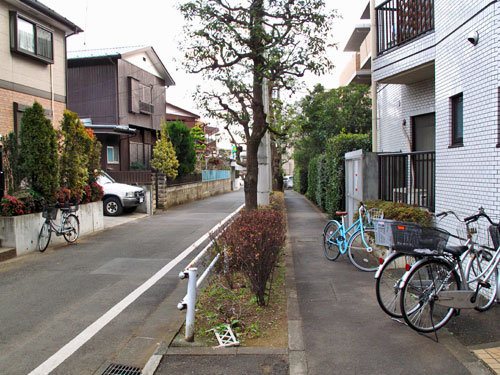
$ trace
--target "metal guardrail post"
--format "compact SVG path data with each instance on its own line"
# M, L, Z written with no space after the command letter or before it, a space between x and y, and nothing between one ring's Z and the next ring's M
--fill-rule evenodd
M196 295L197 273L197 268L189 268L189 275L187 293L187 312L186 316L185 339L188 342L194 342L194 333L195 315Z

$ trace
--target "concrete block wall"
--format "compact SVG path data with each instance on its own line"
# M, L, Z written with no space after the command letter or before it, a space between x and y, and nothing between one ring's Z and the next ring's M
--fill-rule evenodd
M462 215L470 214L483 205L489 213L497 214L500 209L500 148L496 147L499 142L500 94L499 70L500 66L499 44L500 40L500 4L485 0L470 2L451 2L443 0L435 0L435 22L434 43L427 47L434 55L435 77L412 85L378 84L378 151L408 151L407 143L401 125L404 118L407 123L408 133L411 137L409 117L435 111L436 117L436 211L451 209ZM425 53L421 49L424 37L374 60L375 79L384 78L406 70L420 54ZM451 148L451 97L463 92L464 124L464 146ZM479 32L479 42L475 47L467 41L468 34L474 31Z

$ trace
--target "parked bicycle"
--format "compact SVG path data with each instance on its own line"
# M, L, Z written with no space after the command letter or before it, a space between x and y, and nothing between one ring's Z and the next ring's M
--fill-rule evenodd
M375 209L367 210L362 201L358 210L359 217L350 227L346 228L344 219L348 212L339 211L335 214L341 217L341 224L336 220L331 220L327 222L323 231L323 250L325 255L328 260L334 261L342 254L348 253L349 258L352 264L360 270L371 272L376 271L379 265L379 259L383 254L387 252L387 248L380 246L375 243L375 234L374 230L371 226L373 216L382 216L381 210ZM366 222L362 219L366 216Z
M451 247L443 248L443 253L423 258L414 264L401 280L400 305L401 314L408 325L415 330L421 332L433 332L444 326L462 308L474 308L480 311L488 310L497 298L499 284L498 271L497 267L500 262L499 231L499 224L493 222L481 207L478 213L464 219L468 227L483 217L490 223L488 231L495 249L494 253L484 246L474 246L474 242L468 239L467 246ZM431 241L432 236L420 237Z
M56 205L47 205L43 207L42 215L45 220L40 231L38 241L38 248L40 252L44 252L48 246L50 241L52 232L53 232L58 236L63 236L68 243L73 243L79 238L80 226L78 217L72 213L78 211L78 205L67 207L59 207ZM61 220L59 224L56 223L57 214L60 208L61 212Z
M399 224L392 220L375 220L376 237L376 241L380 244L388 246L393 250L385 259L381 260L381 264L375 275L376 283L376 295L379 305L385 313L394 318L403 318L402 314L400 310L400 301L401 281L405 273L409 271L412 265L423 258L424 254L417 254L411 249L403 249L394 244L392 233L392 224ZM472 239L472 229L452 211L448 211L437 214L435 218L443 218L449 215L453 216L458 220L460 225L457 228L457 234L456 238L461 239L468 238L466 246L473 246ZM446 254L446 247L443 254Z

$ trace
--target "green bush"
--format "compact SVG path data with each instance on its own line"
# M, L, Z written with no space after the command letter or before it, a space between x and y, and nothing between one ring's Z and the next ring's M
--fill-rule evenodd
M216 241L215 251L226 250L223 265L219 270L228 273L240 271L244 274L256 298L258 305L263 306L268 302L272 279L272 275L278 261L286 239L286 226L283 211L278 209L261 209L248 212L243 212L219 237ZM280 207L279 196L273 204Z
M319 178L318 173L318 161L320 157L316 156L310 160L308 167L308 186L306 196L312 201L317 204L318 200L317 191L318 182Z
M89 155L92 148L93 140L86 131L84 125L79 119L77 114L65 109L61 123L61 132L63 137L62 144L62 150L60 160L60 186L70 190L73 196L79 197L82 195L84 187L88 184L89 176L89 172L88 168L89 162Z
M59 184L59 169L58 146L56 133L50 120L46 118L43 108L39 103L35 102L32 107L26 108L21 121L20 138L19 161L20 170L30 187L49 200L54 199L54 193Z
M345 153L361 149L365 151L371 151L371 135L367 134L340 134L328 140L327 144L326 163L326 188L325 209L329 216L333 217L336 211L341 211L345 209Z
M21 182L22 177L22 173L20 169L19 158L19 147L18 138L14 132L9 132L3 141L4 164L3 167L5 175L5 187L7 192L12 192L18 189Z
M414 222L424 226L431 226L433 221L433 216L427 211L414 206L402 203L376 200L363 202L367 208L380 208L384 213L384 219L388 219L393 220L407 222Z
M194 171L196 163L196 155L194 143L189 128L181 121L175 121L168 123L167 129L179 163L179 166L177 170L179 177L192 173Z
M306 194L308 187L308 170L306 169L299 169L299 173L298 171L299 177L298 179L299 183L299 184L297 189L294 189L298 191L302 194ZM294 181L295 183L295 178Z
M161 120L161 129L157 136L158 140L153 148L153 157L151 161L151 167L157 171L164 173L171 179L175 179L178 175L179 162L174 148L172 144L166 124Z

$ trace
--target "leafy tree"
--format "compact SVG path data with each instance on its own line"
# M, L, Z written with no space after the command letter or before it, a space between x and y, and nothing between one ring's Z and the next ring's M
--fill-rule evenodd
M4 139L3 143L4 163L3 167L5 175L6 183L6 191L11 193L18 189L21 182L22 177L22 173L20 169L19 160L19 149L18 138L14 132L10 132Z
M88 183L89 177L89 158L93 143L92 139L87 132L83 124L79 119L77 114L65 109L61 123L61 130L63 138L62 149L60 161L60 186L69 189L73 196L80 196L84 188Z
M204 155L203 151L207 148L206 141L206 137L204 131L198 126L194 126L190 131L191 136L193 140L196 152L197 166L195 169L198 173L201 171L201 163L204 159Z
M161 126L161 130L157 137L158 139L157 143L153 148L153 156L151 163L152 168L158 171L165 173L168 177L172 179L176 178L178 174L177 170L179 166L179 164L174 148L170 139L166 124L162 121Z
M251 211L257 208L257 190L258 168L257 154L259 145L269 126L264 104L265 84L269 82L268 87L292 89L291 82L296 78L303 77L307 70L320 75L332 67L325 52L334 14L325 14L325 0L243 0L233 5L224 0L190 0L179 7L189 23L186 28L186 40L183 44L185 55L185 64L188 71L194 73L202 73L208 79L220 83L217 88L210 91L198 91L197 98L210 116L226 123L225 129L229 131L234 144L238 144L232 134L239 131L243 134L246 145L247 160L244 164L240 159L241 148L237 153L238 162L247 168L245 184L245 201L247 210Z
M26 179L31 188L42 195L47 199L53 199L55 192L59 184L59 168L57 136L50 120L46 118L42 107L39 103L35 102L32 107L26 108L21 121L19 159L22 174Z
M194 171L196 162L196 154L193 140L191 136L189 128L181 121L175 121L168 123L167 127L172 144L174 148L179 163L178 172L179 177L192 173Z
M301 109L302 125L298 130L294 147L294 158L297 168L306 169L311 158L326 151L327 142L330 138L339 134L368 134L371 129L371 103L369 86L352 84L351 85L326 91L321 85L316 85L310 94L300 101L299 105Z
M91 141L89 148L87 152L88 156L88 164L87 168L88 172L88 183L91 184L97 181L97 177L98 177L101 171L101 151L102 145L93 132L91 128L87 128L86 131Z

